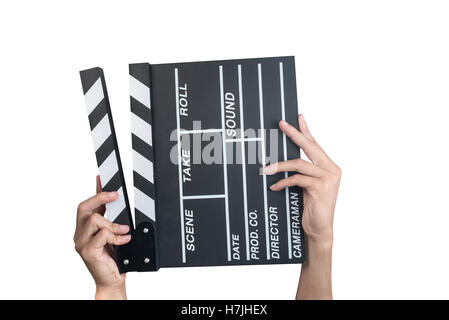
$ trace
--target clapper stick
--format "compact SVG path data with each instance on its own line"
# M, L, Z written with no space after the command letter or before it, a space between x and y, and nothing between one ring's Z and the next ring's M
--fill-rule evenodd
M129 271L149 271L157 269L155 237L155 229L151 220L146 221L140 219L136 229L134 229L128 197L120 157L106 85L103 70L97 67L80 72L81 79L92 137L103 191L117 191L119 195L118 199L111 203L106 204L106 215L109 221L130 226L132 237L130 243L115 248L116 261L121 273Z
M135 220L137 225L143 222L155 222L155 198L154 175L154 165L152 127L151 102L150 95L150 65L147 63L129 64L130 93L131 119L133 166Z

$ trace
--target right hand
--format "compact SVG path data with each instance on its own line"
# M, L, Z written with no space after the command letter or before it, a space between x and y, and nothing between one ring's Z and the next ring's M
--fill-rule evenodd
M333 239L333 227L334 213L341 177L341 170L329 157L323 149L317 142L312 135L305 120L303 115L298 115L299 132L296 128L284 121L280 121L279 125L282 131L299 147L303 150L311 162L301 159L296 159L275 163L263 169L265 174L273 174L281 172L292 172L296 173L273 184L270 189L274 191L279 191L292 186L299 186L303 188L304 204L302 223L309 244L313 242L322 246L332 247Z
M94 196L80 203L77 210L77 215L76 228L74 236L75 248L80 255L94 279L96 286L96 298L110 298L121 299L126 298L125 279L125 274L120 274L113 256L113 249L112 245L122 245L130 242L131 236L127 234L129 231L129 226L116 224L109 221L104 217L105 209L105 204L113 201L118 198L118 192L102 192L99 176L97 176L97 194Z

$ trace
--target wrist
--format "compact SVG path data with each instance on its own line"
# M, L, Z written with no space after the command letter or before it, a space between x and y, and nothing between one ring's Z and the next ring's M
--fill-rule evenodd
M316 237L312 237L306 236L306 245L309 247L309 251L310 249L323 251L332 250L333 246L333 234L329 234L325 236Z
M125 300L127 299L126 292L126 288L125 283L122 284L114 286L105 286L107 287L97 285L96 289L95 298L97 300Z
M310 252L332 252L332 248L334 244L334 240L332 236L326 236L328 237L316 238L306 237L306 241L307 251Z

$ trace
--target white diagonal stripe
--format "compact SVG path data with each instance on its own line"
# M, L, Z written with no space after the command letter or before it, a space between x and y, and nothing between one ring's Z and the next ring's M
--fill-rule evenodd
M99 168L100 178L102 186L105 186L118 171L118 167L116 155L114 150L104 161Z
M144 157L134 150L133 151L133 170L152 183L154 183L153 172L153 163Z
M95 151L99 150L98 149L105 141L111 134L111 130L108 115L106 114L103 118L96 126L92 131L92 135L94 146Z
M102 85L101 78L98 78L98 79L86 93L85 95L85 99L87 110L88 116L92 112L99 103L103 100L104 96L103 88Z
M138 189L134 187L135 207L137 209L154 221L155 221L155 207L154 200Z
M119 195L118 199L110 203L106 203L106 215L109 221L114 222L115 220L119 215L126 207L126 205L125 201L122 187L120 187L117 191Z
M152 146L152 132L151 125L149 124L133 113L131 113L131 127L132 133L133 133L148 144Z
M150 108L150 89L145 85L143 83L136 79L131 75L130 76L130 95L144 105L149 108Z

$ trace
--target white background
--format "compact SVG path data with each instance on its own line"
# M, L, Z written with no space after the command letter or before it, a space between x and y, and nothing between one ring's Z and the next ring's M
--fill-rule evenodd
M98 65L104 68L128 185L132 184L128 76L128 62L146 62L157 63L286 55L296 55L299 106L318 141L344 171L335 217L335 242L333 262L334 297L340 299L449 298L448 166L449 76L449 7L445 1L178 1L104 1L17 1L0 3L0 131L1 151L0 298L93 298L94 283L73 247L76 204L94 193L97 171L78 71ZM156 273L128 274L128 298L205 298L290 299L294 297L300 269L297 265L278 266L162 269Z

